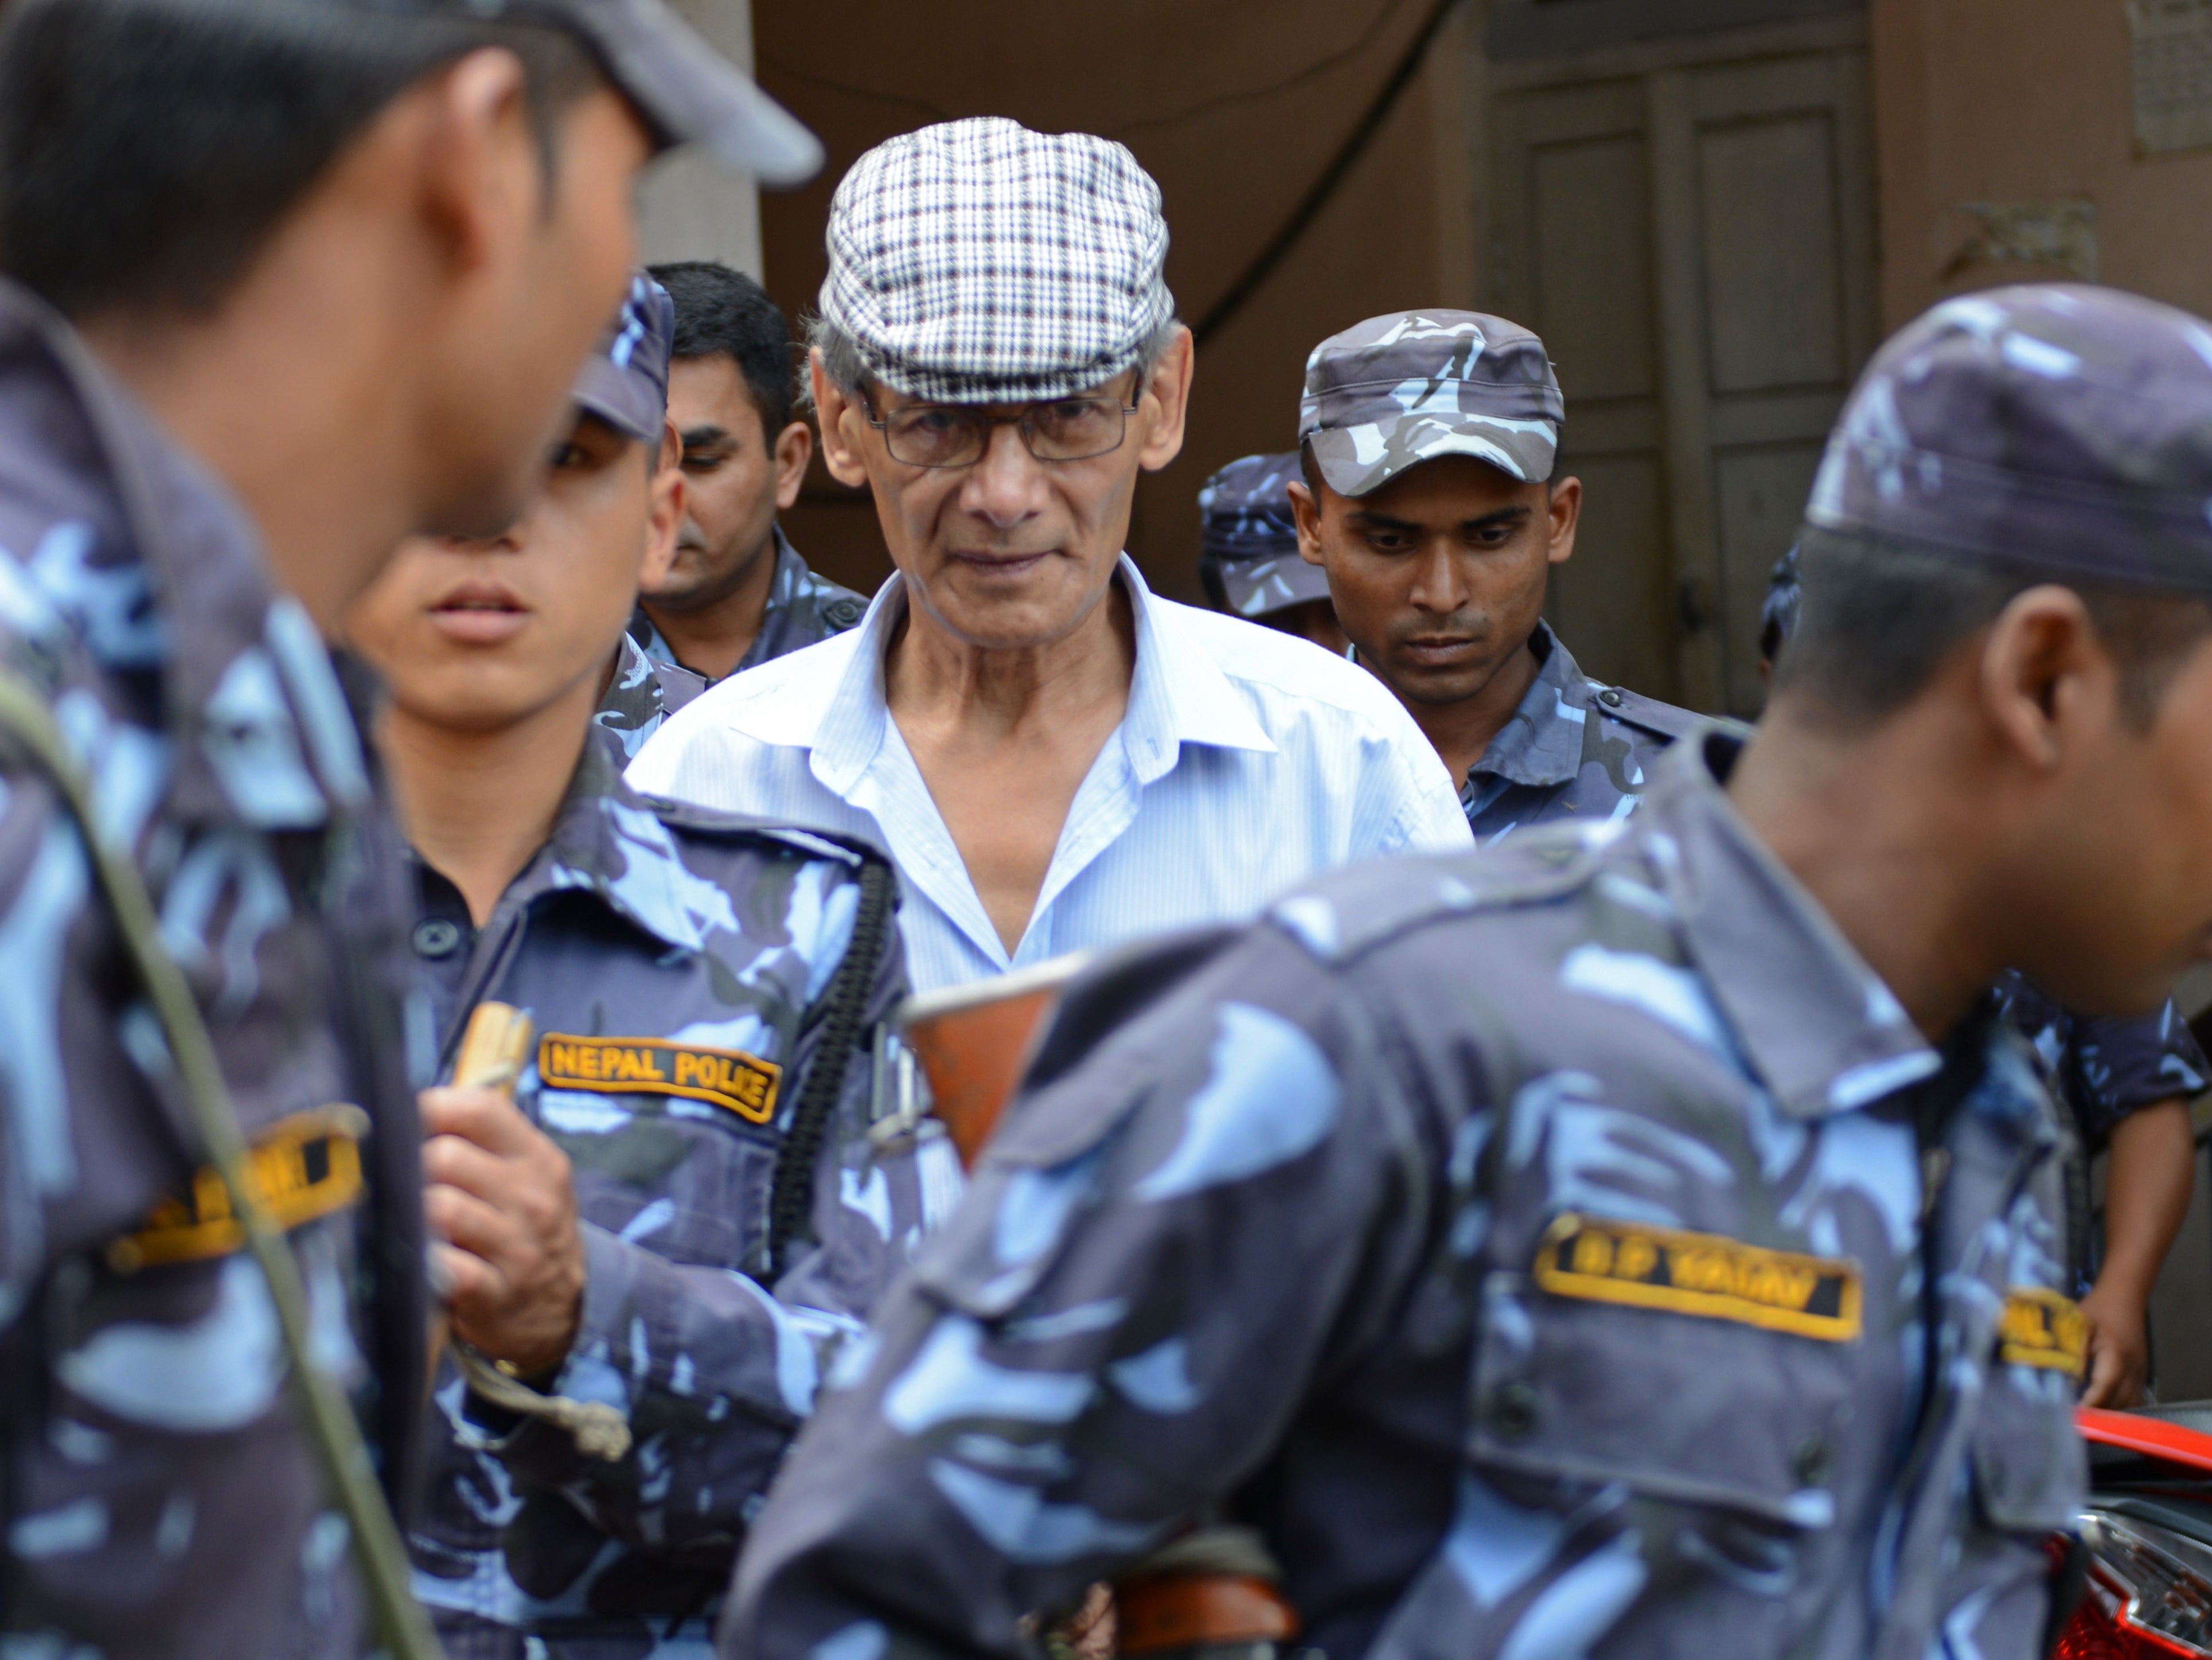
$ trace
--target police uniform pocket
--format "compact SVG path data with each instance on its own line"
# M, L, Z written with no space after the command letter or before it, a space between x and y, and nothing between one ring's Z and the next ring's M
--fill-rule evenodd
M1493 1273L1484 1285L1468 1430L1470 1458L1480 1467L1595 1483L1623 1482L1645 1498L1723 1509L1791 1528L1825 1528L1835 1520L1834 1474L1861 1451L1849 1446L1861 1338L1858 1271L1852 1263L1761 1250L1729 1239L1563 1217L1547 1234L1531 1273Z
M2039 1288L2015 1287L2008 1292L1974 1433L1972 1459L1977 1499L1985 1523L1997 1531L2040 1535L2071 1525L2085 1493L2085 1455L2073 1421L2074 1395L2086 1358L2087 1327L2077 1307L2060 1293Z

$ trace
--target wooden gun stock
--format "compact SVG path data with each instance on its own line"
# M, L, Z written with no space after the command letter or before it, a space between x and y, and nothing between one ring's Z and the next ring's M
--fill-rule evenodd
M982 982L910 997L894 1016L902 1039L915 1056L930 1087L933 1115L944 1124L964 1166L972 1167L1014 1094L1066 985L1089 960L1079 954Z

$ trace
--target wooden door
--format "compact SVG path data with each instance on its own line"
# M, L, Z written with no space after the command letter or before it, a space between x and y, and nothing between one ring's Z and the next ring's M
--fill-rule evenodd
M1795 533L1827 427L1875 342L1876 290L1863 19L1847 16L1692 37L1555 60L1492 65L1494 180L1485 306L1538 329L1558 365L1568 405L1561 464L1585 482L1584 527L1576 558L1555 575L1547 615L1591 673L1695 707L1754 714L1760 704L1757 628L1767 573Z

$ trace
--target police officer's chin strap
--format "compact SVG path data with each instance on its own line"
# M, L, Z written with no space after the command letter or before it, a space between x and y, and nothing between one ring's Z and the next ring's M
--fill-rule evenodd
M249 1153L206 1026L181 969L161 941L157 911L129 853L110 843L100 828L89 780L39 691L15 670L0 668L0 737L52 782L79 831L126 948L163 1033L205 1152L216 1171L274 1302L294 1388L345 1517L383 1645L397 1660L441 1660L443 1651L410 1588L409 1563L398 1529L374 1473L370 1456L343 1391L315 1364L307 1300L298 1262L249 1171Z

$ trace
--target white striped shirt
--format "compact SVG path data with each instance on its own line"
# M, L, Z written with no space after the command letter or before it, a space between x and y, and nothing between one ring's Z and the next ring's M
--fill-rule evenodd
M1024 936L1008 955L884 699L885 643L906 603L901 578L885 583L857 628L722 682L670 718L629 767L629 781L641 791L873 839L888 850L902 875L902 928L915 989L935 990L1159 931L1253 916L1284 889L1323 870L1379 854L1465 849L1473 840L1447 769L1392 694L1366 672L1304 640L1262 627L1155 597L1126 554L1119 566L1136 622L1135 663L1126 712L1076 793Z

